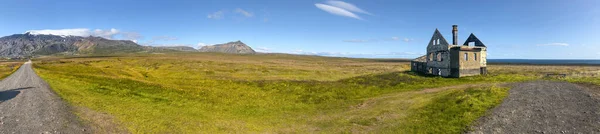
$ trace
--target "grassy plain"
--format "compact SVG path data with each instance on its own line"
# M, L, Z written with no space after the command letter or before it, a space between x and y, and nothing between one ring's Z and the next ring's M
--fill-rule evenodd
M486 110L500 103L508 89L502 83L543 79L545 73L558 73L553 70L541 69L536 66L504 65L488 66L490 75L451 79L419 75L409 72L409 62L381 60L337 58L275 54L253 55L234 55L210 53L178 53L170 54L136 55L107 57L67 58L46 58L37 60L34 64L36 72L49 83L57 93L71 104L79 108L78 115L103 131L107 131L116 126L121 126L131 133L240 133L257 132L290 133L294 132L303 133L375 132L396 133L459 133L466 130L469 124L484 114ZM557 71L584 72L599 68L579 67L558 67ZM106 118L115 121L105 123Z
M16 61L0 61L0 79L3 79L7 77L19 68L23 63L24 62Z

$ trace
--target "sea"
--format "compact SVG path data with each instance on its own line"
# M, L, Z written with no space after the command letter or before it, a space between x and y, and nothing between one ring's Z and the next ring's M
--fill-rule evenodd
M489 64L527 64L548 65L600 65L600 60L587 59L583 60L571 59L488 59L487 62Z

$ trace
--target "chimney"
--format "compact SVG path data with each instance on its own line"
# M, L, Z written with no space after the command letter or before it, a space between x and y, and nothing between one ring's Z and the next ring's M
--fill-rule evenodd
M453 28L452 32L453 36L453 45L457 45L458 43L458 27L457 29L458 25L454 25L452 26Z

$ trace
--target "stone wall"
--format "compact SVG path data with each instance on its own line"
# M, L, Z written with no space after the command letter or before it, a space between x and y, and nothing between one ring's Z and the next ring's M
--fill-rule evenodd
M427 73L426 64L427 63L423 62L411 61L411 71L416 72Z
M436 28L436 30L429 43L427 49L427 63L428 71L430 68L430 74L436 75L440 75L446 77L450 74L450 67L449 69L451 59L450 58L450 54L448 50L449 45L448 43L438 30ZM440 55L438 59L438 54Z
M460 72L460 77L471 76L480 75L480 68L475 68L477 69L460 69L459 74Z
M480 73L480 54L482 53L475 51L459 51L458 57L459 63L460 73L460 77L466 76L479 75ZM467 56L466 61L465 58L465 53ZM477 55L477 59L475 59L475 55Z
M485 47L484 48L480 48L482 49L480 53L481 53L481 55L480 58L481 56L480 65L482 67L486 67L487 65L487 51Z

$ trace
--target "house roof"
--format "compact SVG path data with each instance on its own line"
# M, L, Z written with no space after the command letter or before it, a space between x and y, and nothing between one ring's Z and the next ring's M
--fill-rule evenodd
M464 45L468 46L469 42L474 42L474 46L481 47L487 47L472 33L471 33L463 45Z
M426 62L427 60L427 55L422 55L424 56L421 56L412 60L412 61L421 62Z

